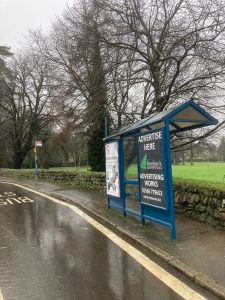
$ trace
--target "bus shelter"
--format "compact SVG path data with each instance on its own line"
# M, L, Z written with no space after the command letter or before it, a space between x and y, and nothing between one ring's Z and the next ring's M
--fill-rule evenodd
M107 204L109 208L113 207L118 209L125 215L130 214L139 217L143 225L146 219L170 228L171 234L171 239L176 239L176 234L172 180L171 158L170 147L170 135L174 133L195 129L211 125L215 125L219 122L191 99L184 103L143 119L135 123L122 128L117 132L105 138L106 174L106 182ZM130 142L135 143L135 153L137 165L137 178L130 178L126 176L125 159L126 155L125 144L129 146ZM133 196L136 200L135 205L128 205L128 198ZM129 185L130 189L126 189Z

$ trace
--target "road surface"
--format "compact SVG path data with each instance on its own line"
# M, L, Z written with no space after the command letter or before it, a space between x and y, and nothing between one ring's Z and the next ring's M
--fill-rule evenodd
M130 299L172 300L183 299L217 299L201 292L195 291L185 283L177 279L152 261L139 251L73 206L64 203L41 195L11 184L0 183L0 274L0 300L84 300L94 299L99 300Z

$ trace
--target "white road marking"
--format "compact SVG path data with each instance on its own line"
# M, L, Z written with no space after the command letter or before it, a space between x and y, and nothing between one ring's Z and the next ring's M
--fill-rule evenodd
M1 292L1 289L0 291L0 300L4 300L3 296Z
M31 189L18 184L5 182L5 183L14 185L36 194L40 196L48 199L56 203L60 204L69 208L106 236L138 262L146 269L176 293L185 299L190 300L205 300L207 299L189 287L181 281L169 273L145 255L130 244L125 241L114 233L99 223L82 211L76 207L67 203L61 201L49 196Z

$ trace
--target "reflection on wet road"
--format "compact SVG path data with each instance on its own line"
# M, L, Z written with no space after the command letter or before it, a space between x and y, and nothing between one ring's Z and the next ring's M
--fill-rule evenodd
M153 276L125 252L105 236L68 208L53 202L9 184L0 184L0 268L1 272L0 281L0 288L5 300L42 300L111 299L153 299L182 299L179 296Z

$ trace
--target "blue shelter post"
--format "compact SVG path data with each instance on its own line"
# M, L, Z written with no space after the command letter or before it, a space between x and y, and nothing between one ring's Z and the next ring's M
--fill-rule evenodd
M171 161L170 141L170 135L169 126L169 122L167 121L165 121L165 126L166 144L166 158L167 170L168 178L167 176L168 184L168 188L169 196L168 194L169 200L170 218L171 234L171 238L172 240L176 239L176 232L175 219L174 206L173 187Z
M125 192L124 175L124 156L123 145L123 141L122 137L119 141L119 160L120 178L120 189L122 204L122 208L123 216L126 217L126 209L125 196Z

